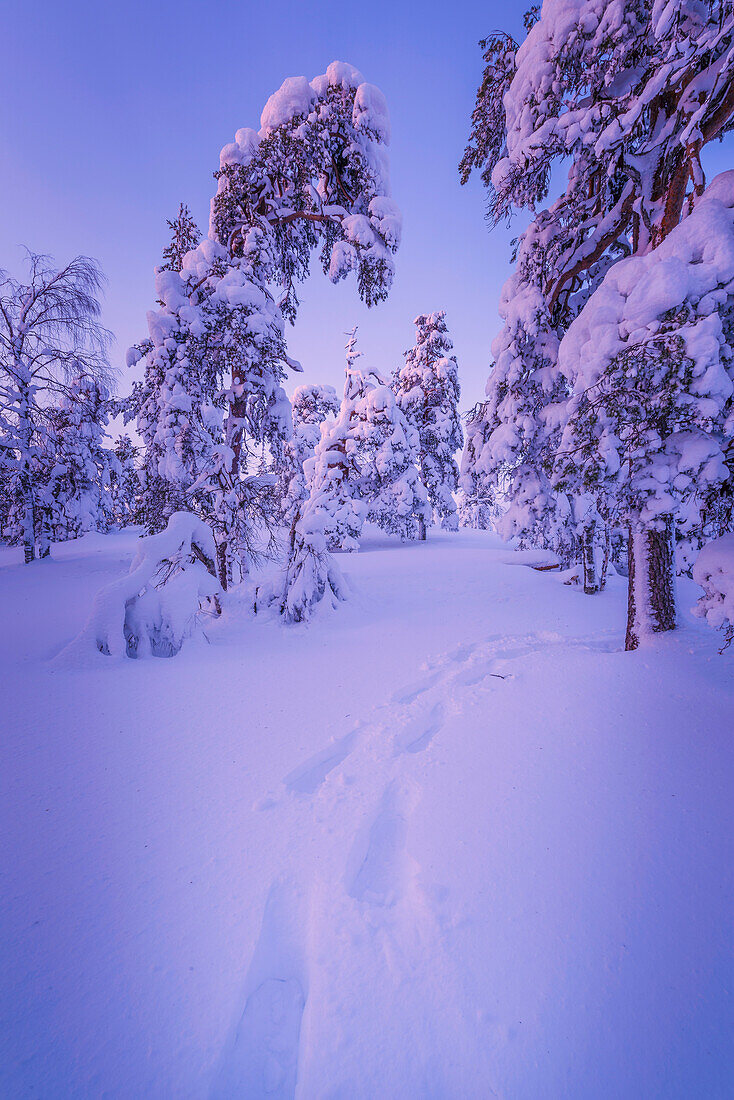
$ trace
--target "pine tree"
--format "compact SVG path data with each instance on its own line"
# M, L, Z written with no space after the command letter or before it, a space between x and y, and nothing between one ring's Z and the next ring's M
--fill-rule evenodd
M377 371L361 371L356 364L363 354L357 349L356 327L349 335L346 347L347 357L345 388L340 418L349 428L345 441L348 463L344 486L354 499L366 504L366 518L388 532L403 538L415 538L417 523L428 523L430 512L427 495L418 475L419 440L417 431L410 426L398 405L393 392Z
M359 407L365 393L367 384L364 375L354 366L363 353L357 349L356 326L348 335L344 391L336 420L322 423L319 440L312 457L304 462L304 478L309 494L301 513L307 515L312 529L317 516L328 550L358 551L363 524L368 510L362 490L362 466L359 451Z
M543 231L535 287L541 299L542 329L561 339L600 285L608 270L626 256L645 256L663 242L705 191L701 152L706 143L726 133L734 124L734 74L728 54L734 27L734 10L728 0L714 0L707 4L654 4L641 0L610 8L606 0L585 0L570 10L566 4L548 2L527 20L528 35L520 47L506 35L494 35L484 43L487 66L478 95L470 141L461 165L463 180L478 167L488 188L490 217L497 222L516 208L538 209L547 196L555 161L569 162L567 189L535 222ZM630 578L630 617L627 644L634 645L635 592L654 588L660 608L656 629L674 626L672 518L650 526L633 524L630 529ZM556 432L570 406L543 393L531 413ZM615 510L616 502L602 496L594 501L598 515ZM509 417L503 422L510 434L515 430ZM535 344L532 326L522 325ZM536 470L541 494L546 489Z
M486 401L474 411L468 422L466 447L462 457L461 486L470 499L494 500L500 495L508 502L504 513L497 518L497 531L504 539L517 539L519 546L551 549L567 565L577 551L569 501L556 493L551 482L555 454L560 440L560 422L554 411L561 408L569 390L557 364L559 340L548 313L542 289L542 274L548 245L545 219L537 218L519 241L516 257L517 268L503 286L500 305L504 326L491 346L494 361L486 386Z
M320 438L321 426L327 419L337 417L340 407L340 402L334 387L314 384L298 386L294 391L291 404L292 418L292 437L280 445L274 457L273 465L277 481L276 494L280 504L280 513L286 526L290 526L300 504L308 495L304 465L314 454Z
M431 510L426 491L418 474L419 448L418 433L408 424L396 401L394 393L385 380L373 373L374 382L368 382L356 408L355 440L357 444L360 473L358 484L359 495L368 505L367 518L387 532L398 535L401 539L412 539L430 521Z
M450 354L453 346L445 322L445 311L418 316L415 321L417 332L415 347L405 352L405 364L393 377L393 386L398 406L419 436L419 468L435 520L448 530L456 530L459 524L454 496L458 485L458 467L454 456L463 446L463 433L458 408L460 390L456 357ZM423 521L419 519L419 537L425 540L426 530Z
M626 648L636 648L645 632L671 629L674 624L673 526L678 513L693 496L716 493L727 479L726 451L734 439L734 362L730 341L734 340L734 280L729 259L734 249L734 171L717 176L686 218L654 250L615 265L566 334L560 346L559 363L573 389L557 464L561 482L579 491L604 492L620 501L621 516L630 529L630 612Z
M110 493L112 505L112 513L115 525L121 528L141 523L141 485L138 466L141 449L133 443L129 435L124 434L117 437L110 459Z
M140 400L141 433L146 439L146 480L159 493L156 478L171 479L172 495L208 494L223 586L247 564L249 515L277 518L277 510L257 499L259 489L272 501L272 480L254 481L249 465L260 461L263 442L289 437L290 411L283 387L287 369L296 366L286 353L283 322L296 320L298 283L307 277L313 250L319 247L325 272L335 282L355 271L360 295L368 306L386 297L393 277L392 255L399 245L400 215L390 197L384 146L389 139L389 124L383 95L350 66L335 62L316 79L292 78L265 104L259 134L243 127L222 151L208 238L183 257L181 271L165 270L157 274L156 293L162 309L149 315L150 338L132 356L144 355L148 392ZM207 410L212 405L224 414L221 430ZM168 394L160 410L155 404L156 393ZM192 485L189 481L195 467L201 471ZM280 287L277 301L270 289ZM163 508L171 507L163 492ZM185 398L195 395L189 409Z
M367 518L403 538L413 536L417 518L429 519L430 507L415 465L418 457L418 438L398 407L391 389L375 372L364 372L356 366L362 354L357 348L356 326L348 335L344 394L336 421L324 421L313 458L306 461L304 467L309 493L293 524L284 584L277 596L281 613L290 623L307 619L327 595L333 605L346 597L346 586L330 550L358 551L363 524Z
M110 486L110 454L104 445L107 420L107 394L98 381L84 374L79 374L72 378L57 409L48 411L52 426L51 435L53 462L43 489L39 494L39 503L46 516L44 538L46 551L49 539L64 541L94 531L107 531L113 519Z

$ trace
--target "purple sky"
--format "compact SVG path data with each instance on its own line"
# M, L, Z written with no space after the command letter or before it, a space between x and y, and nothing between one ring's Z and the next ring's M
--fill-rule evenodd
M104 320L118 339L111 355L121 369L120 392L127 392L132 375L123 366L126 346L146 335L145 313L154 303L152 273L167 239L166 219L174 216L180 201L187 202L203 230L206 226L219 151L241 125L257 127L265 99L290 75L316 76L334 59L350 61L385 92L392 116L392 191L404 214L404 242L397 256L397 278L389 301L368 312L360 303L352 280L334 287L318 271L303 288L300 318L288 335L290 352L305 365L303 380L342 384L344 332L358 322L365 363L390 371L413 340L415 314L444 308L460 366L465 409L481 397L490 358L490 342L498 327L497 306L500 288L509 270L510 240L522 229L524 218L489 232L484 217L484 195L478 180L461 189L457 169L482 68L477 40L499 26L520 36L522 5L496 1L448 3L373 2L368 5L237 3L158 0L120 3L45 0L14 5L3 29L11 37L0 73L0 154L3 166L0 267L19 268L20 244L51 253L60 263L79 251L97 257L109 278ZM720 145L708 157L710 171L728 167Z
M388 302L368 311L360 303L352 280L333 287L318 270L303 289L300 319L288 335L290 352L304 364L304 379L342 385L344 332L358 322L361 347L369 364L390 371L413 341L415 314L444 308L459 360L466 408L480 398L486 378L490 340L498 326L496 301L509 264L509 241L519 227L488 232L480 183L460 188L457 171L482 66L477 40L499 25L519 33L520 11L505 3L372 3L368 5L167 2L113 4L47 0L39 4L14 4L10 20L11 48L5 50L0 82L0 151L3 167L0 266L18 269L21 245L49 252L60 262L81 251L99 258L108 278L104 320L117 339L112 358L122 369L120 391L128 390L131 375L123 368L125 347L146 334L145 313L153 304L152 272L167 238L166 218L173 217L181 200L188 203L201 227L205 229L219 151L241 125L257 127L264 102L286 76L321 74L332 59L350 61L385 92L392 116L392 191L404 214L404 234L393 291Z

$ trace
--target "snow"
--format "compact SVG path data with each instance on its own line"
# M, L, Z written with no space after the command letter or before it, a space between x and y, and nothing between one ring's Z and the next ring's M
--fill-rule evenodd
M21 566L18 551L0 551L0 663L4 708L2 919L6 952L0 1047L0 1093L4 1096L287 1096L316 1097L510 1096L515 1097L726 1096L731 1085L732 716L734 693L731 658L717 655L718 636L696 619L634 654L622 653L626 592L620 577L594 598L562 585L554 572L537 572L486 532L466 530L407 545L371 532L357 557L339 557L350 582L351 598L303 628L252 615L234 590L220 618L170 660L114 661L101 654L79 668L58 667L52 660L82 628L98 588L128 576L138 532L90 536L53 547L53 560ZM689 607L700 590L684 580L680 605Z
M297 116L307 117L318 96L305 76L286 78L279 90L270 96L261 114L261 135L266 135L285 123Z
M734 625L734 532L722 536L706 544L700 552L693 568L693 578L705 592L692 612L702 617L714 628L725 626L731 629Z

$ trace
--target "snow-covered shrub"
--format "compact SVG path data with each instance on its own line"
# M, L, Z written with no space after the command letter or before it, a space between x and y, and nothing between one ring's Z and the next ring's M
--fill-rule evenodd
M164 532L141 538L128 575L111 583L98 592L88 623L71 647L76 651L94 649L111 656L138 658L149 656L172 656L178 652L186 638L194 632L202 613L218 613L218 595L221 590L215 567L216 549L211 529L192 513L180 512L171 516Z
M725 639L725 648L734 641L734 533L728 533L704 546L699 555L693 568L693 578L703 589L704 593L692 610L695 615L705 619L710 626L724 631Z
M329 550L324 532L324 525L327 515L320 509L318 499L310 499L304 507L303 513L295 526L285 579L280 594L279 611L287 623L304 622L311 618L317 606L325 599L333 607L347 596L347 586L337 562Z

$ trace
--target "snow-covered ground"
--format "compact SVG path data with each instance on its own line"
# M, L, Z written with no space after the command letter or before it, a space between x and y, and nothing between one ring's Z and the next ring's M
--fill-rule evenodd
M685 627L632 654L622 653L626 591L620 578L593 599L528 566L488 534L431 534L426 545L371 539L359 555L341 559L354 589L351 601L302 628L250 616L240 603L174 658L132 661L93 654L77 668L51 660L83 625L96 590L129 567L135 535L93 536L55 548L53 561L23 567L9 550L0 559L0 646L4 729L1 797L3 978L0 1035L0 1094L4 1097L308 1097L709 1098L733 1095L732 935L734 658L718 654L719 636L687 613L699 590L688 581L679 588Z

